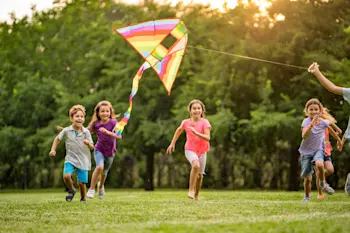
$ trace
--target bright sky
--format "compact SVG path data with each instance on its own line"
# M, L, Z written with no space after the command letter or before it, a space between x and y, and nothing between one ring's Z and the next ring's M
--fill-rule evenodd
M0 0L0 21L9 21L9 13L14 11L17 17L23 17L25 14L30 15L31 11L30 9L32 4L36 5L38 10L46 9L52 7L53 0ZM226 1L228 8L234 8L237 4L237 0L174 0L170 1L171 0L167 1L175 4L181 1L187 4L192 2L206 4L210 3L213 8L217 8L221 10L223 9L223 5ZM261 11L265 11L270 4L268 0L253 0L260 8ZM139 3L141 0L127 0L127 2L132 3ZM157 0L160 2L164 2L164 0ZM246 0L247 5L249 0Z

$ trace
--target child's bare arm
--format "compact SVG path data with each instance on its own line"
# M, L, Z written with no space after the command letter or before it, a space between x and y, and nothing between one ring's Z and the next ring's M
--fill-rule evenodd
M183 131L184 130L180 127L182 126L178 127L174 134L173 138L168 148L167 149L167 153L170 155L173 151L174 153L175 147L175 145L177 140Z
M334 130L331 125L328 127L329 132L333 138L334 138L338 141L341 141L340 137L338 135Z
M203 139L207 141L210 141L210 128L208 128L204 129L204 133L203 134L198 132L199 131L196 131L193 127L189 127L189 128L194 134Z
M342 134L342 130L334 123L331 123L332 128L336 131L337 134L338 132L338 135Z
M330 92L335 93L333 94L343 95L342 88L342 87L337 86L334 84L329 80L321 73L319 69L319 65L315 62L312 64L311 64L308 70L310 72L316 76L316 77L323 86Z
M60 141L58 137L59 136L56 136L53 142L50 153L49 154L50 156L54 156L56 155L56 151L57 145L58 145Z
M342 151L342 149L346 140L345 134L346 136L345 132L342 138L342 140L337 142L337 147L339 151Z

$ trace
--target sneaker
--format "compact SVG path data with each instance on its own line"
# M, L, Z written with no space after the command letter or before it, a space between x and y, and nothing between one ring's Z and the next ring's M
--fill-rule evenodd
M87 193L87 198L93 199L95 194L95 190L91 190L89 189Z
M317 197L317 199L324 200L325 196L324 198L324 194L318 194Z
M350 172L347 176L345 187L345 191L349 196L350 194Z
M103 199L104 198L105 190L103 185L102 188L98 190L99 199Z
M309 202L310 201L310 197L308 197L304 195L303 202Z
M86 205L87 201L88 200L85 200L81 199L80 201L81 203L85 203Z
M328 185L330 184L324 184L323 188L322 186L322 191L328 194L329 195L331 195L335 192L333 188Z

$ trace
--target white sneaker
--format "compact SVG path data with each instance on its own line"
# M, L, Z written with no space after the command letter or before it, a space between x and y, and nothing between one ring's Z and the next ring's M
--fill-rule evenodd
M330 184L325 183L327 184L324 184L323 188L322 186L322 191L328 194L329 195L331 195L335 192L333 188L328 185Z
M350 172L347 176L345 187L345 191L349 196L350 194Z
M99 199L103 199L104 198L105 190L104 186L101 187L103 188L98 190Z
M93 199L95 194L95 190L91 190L89 189L87 193L87 198Z

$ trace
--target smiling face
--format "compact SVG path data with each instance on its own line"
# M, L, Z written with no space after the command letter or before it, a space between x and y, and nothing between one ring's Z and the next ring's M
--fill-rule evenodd
M109 106L106 106L104 105L100 107L98 113L98 115L101 120L101 121L106 122L110 119L111 115L111 110Z
M70 119L71 119L72 124L73 128L77 129L81 129L85 120L85 115L82 111L78 110L75 114L72 115Z
M320 114L321 112L320 106L317 104L310 104L307 108L307 114L309 118L313 119L314 117L315 116Z
M200 103L195 103L191 105L190 112L190 116L193 117L198 118L202 117L203 111L203 109Z

